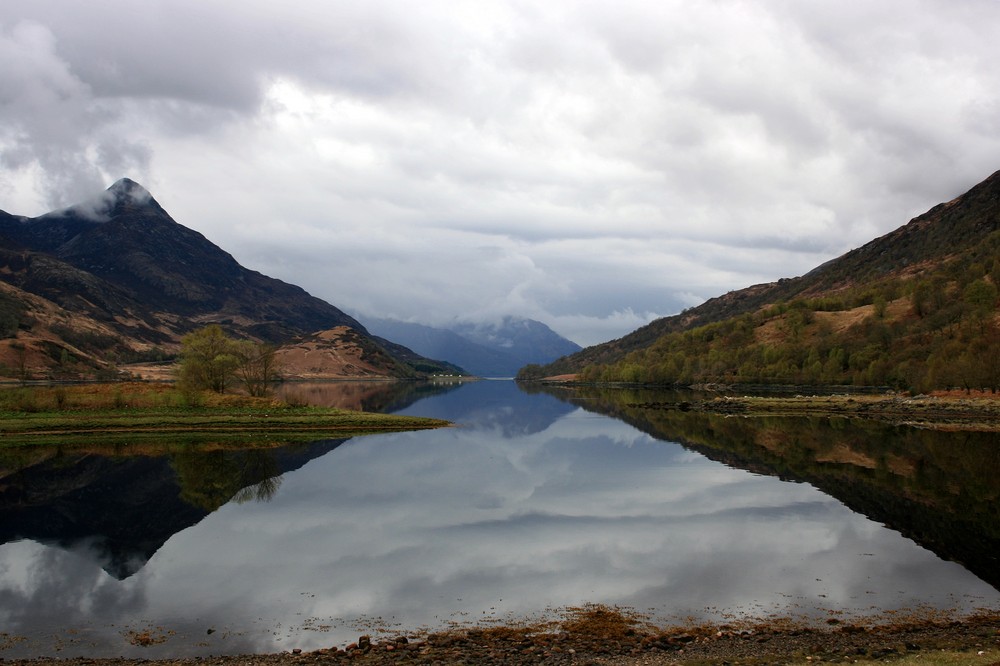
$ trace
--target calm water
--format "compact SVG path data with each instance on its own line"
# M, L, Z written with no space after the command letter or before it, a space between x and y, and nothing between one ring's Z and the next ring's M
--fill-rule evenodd
M814 481L788 480L796 472L770 470L775 461L747 462L738 445L743 436L771 442L761 424L741 435L728 432L728 421L668 421L605 395L524 394L513 382L488 381L443 388L294 387L315 402L359 405L450 419L459 427L300 445L277 453L173 453L132 459L53 452L48 459L4 461L0 564L0 657L90 655L147 657L317 648L351 642L360 634L537 616L587 602L627 605L660 618L872 613L903 609L1000 609L1000 594L988 582L992 551L976 564L957 565L935 544L952 540L908 523L891 528L847 507L868 502L874 514L891 500L870 497L880 480L878 467L821 458ZM810 422L811 442L842 437L847 446L884 436L844 423ZM838 498L817 489L839 480L845 467L861 469L862 476L841 485L862 487L867 499ZM910 497L925 491L913 484L932 464L925 461L906 483ZM735 442L728 452L698 446L713 438ZM876 458L907 472L891 451Z

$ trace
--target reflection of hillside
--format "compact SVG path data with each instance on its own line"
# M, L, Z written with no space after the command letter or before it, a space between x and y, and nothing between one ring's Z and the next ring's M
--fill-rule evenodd
M514 438L544 431L560 418L573 410L572 406L560 401L542 396L532 396L522 391L515 382L504 380L485 380L467 383L460 390L422 400L420 405L404 413L453 421L462 427L499 432L505 438Z
M744 418L630 406L648 401L649 394L622 390L583 389L576 391L553 389L552 394L592 411L618 418L657 438L674 441L728 465L789 480L808 482L873 520L887 525L946 559L957 561L988 583L1000 589L1000 477L1000 454L995 433L937 431L887 425L864 420L792 417Z
M403 409L424 398L455 390L460 387L459 383L450 384L435 382L401 381L335 381L331 382L290 382L281 385L277 396L290 402L317 406L366 411L391 413Z
M191 451L158 456L135 456L58 453L5 475L0 490L0 543L28 539L69 549L85 548L93 552L105 570L120 580L134 574L174 534L194 524L229 500L267 499L276 490L281 474L295 469L339 446L344 440L329 440L274 449Z
M441 381L428 382L362 382L356 381L334 382L292 382L281 386L279 397L290 401L313 405L389 413L400 413L447 420L475 429L500 431L507 437L516 437L542 431L574 408L558 400L528 395L512 381Z

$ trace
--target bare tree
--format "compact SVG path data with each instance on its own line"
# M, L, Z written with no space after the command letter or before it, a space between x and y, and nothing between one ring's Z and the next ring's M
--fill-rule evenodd
M276 347L266 343L259 343L248 341L237 342L234 348L236 360L236 375L249 395L259 397L268 395L271 387L278 379L278 367L276 355Z

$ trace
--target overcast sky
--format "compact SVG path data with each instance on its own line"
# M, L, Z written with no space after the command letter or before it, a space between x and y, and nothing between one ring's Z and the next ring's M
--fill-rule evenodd
M125 175L143 184L177 221L206 235L246 266L301 286L344 310L429 323L512 314L533 317L584 346L620 336L658 316L668 315L730 290L799 274L897 227L937 203L953 198L1000 168L1000 7L996 0L807 0L409 1L5 0L0 4L0 209L29 216L89 198Z

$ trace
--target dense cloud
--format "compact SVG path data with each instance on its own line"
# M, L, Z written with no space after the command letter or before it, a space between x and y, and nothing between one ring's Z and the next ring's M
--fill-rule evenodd
M123 175L142 182L180 223L198 229L250 267L295 283L342 308L427 322L513 313L537 318L584 345L621 335L655 316L669 314L725 291L804 272L954 196L996 170L1000 135L1000 55L992 29L1000 17L997 3L894 0L847 5L830 1L740 2L518 2L301 2L281 8L269 2L95 0L86 4L39 0L5 0L0 15L0 209L28 215L87 199Z

